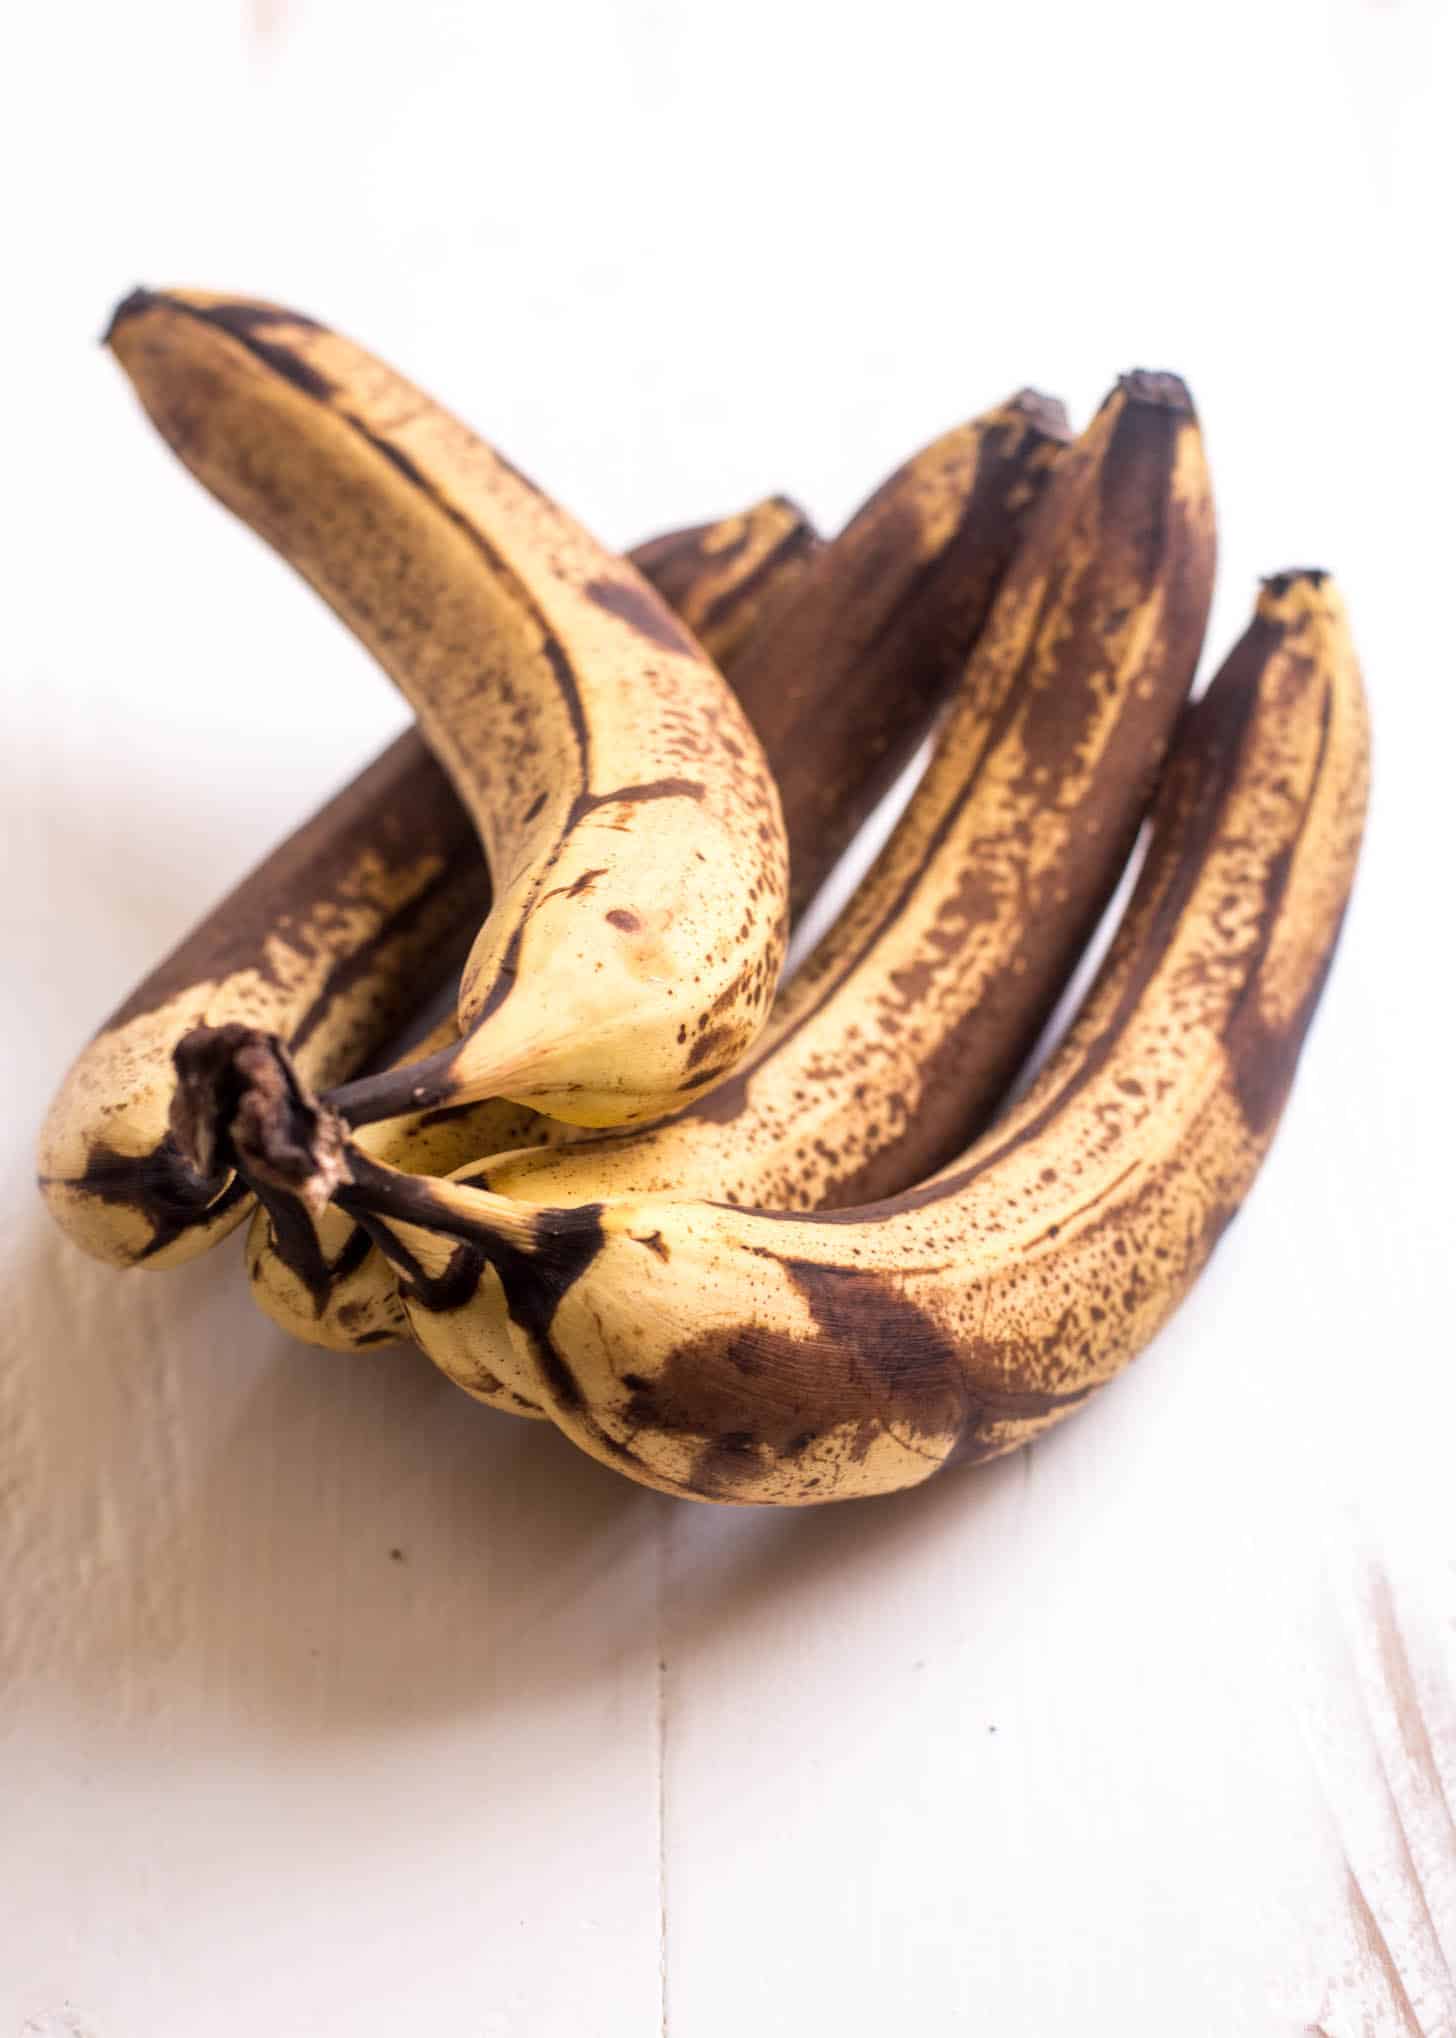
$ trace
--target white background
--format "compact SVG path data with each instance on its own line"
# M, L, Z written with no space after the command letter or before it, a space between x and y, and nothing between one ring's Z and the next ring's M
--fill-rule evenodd
M0 1718L0 2035L148 2038L966 2033L1002 2038L1456 2031L1456 1298L1449 1042L1453 794L1451 198L1456 15L1447 0L835 5L401 0L79 0L15 12L6 32L3 554L5 1187L0 1438L5 1693ZM135 282L190 282L291 300L361 337L468 416L614 544L787 488L829 529L918 442L1028 380L1065 394L1080 419L1122 367L1175 366L1194 383L1220 494L1224 548L1211 651L1241 628L1259 572L1314 560L1342 576L1368 672L1378 747L1372 828L1347 937L1273 1160L1186 1312L1124 1381L1033 1451L899 1499L800 1516L701 1510L634 1490L545 1430L493 1417L400 1350L354 1362L292 1348L250 1309L236 1248L170 1276L108 1274L50 1233L30 1182L32 1141L49 1091L91 1026L215 897L403 721L399 703L319 605L176 470L95 341L112 301Z

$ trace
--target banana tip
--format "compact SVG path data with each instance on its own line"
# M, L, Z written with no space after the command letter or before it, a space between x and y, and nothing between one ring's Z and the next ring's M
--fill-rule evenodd
M1194 415L1194 405L1188 386L1182 377L1173 372L1138 368L1119 376L1119 386L1129 402L1151 408L1162 409Z
M1312 590L1322 589L1331 578L1329 570L1321 567L1308 566L1287 569L1264 577L1260 585L1268 595L1277 599L1289 593L1297 586L1305 586Z
M105 330L101 336L101 344L105 347L111 347L120 328L136 317L151 309L160 302L159 294L143 286L137 286L119 301L112 312Z
M1343 609L1334 578L1325 568L1305 566L1286 569L1267 576L1261 581L1256 613L1266 621L1282 626L1293 624L1302 619L1311 620L1321 629L1342 628Z
M1040 429L1049 436L1064 439L1070 437L1070 419L1065 405L1060 399L1029 386L1021 389L1009 400L1008 408Z

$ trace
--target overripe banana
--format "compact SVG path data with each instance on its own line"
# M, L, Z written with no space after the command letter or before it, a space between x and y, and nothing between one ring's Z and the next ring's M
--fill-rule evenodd
M405 694L480 833L496 895L461 975L461 1039L427 1062L348 1085L340 1104L356 1123L401 1110L503 1095L578 1125L626 1123L674 1107L708 1086L751 1046L767 1015L784 950L787 861L777 791L747 719L711 662L635 569L612 555L473 434L363 349L294 312L201 293L135 293L116 312L108 340L155 423L191 471L281 552L359 635Z
M964 710L906 827L853 920L853 942L815 960L810 996L789 994L796 1049L782 1058L777 1089L765 1069L728 1126L713 1094L708 1113L668 1130L637 1187L657 1186L680 1161L688 1194L738 1180L748 1201L783 1192L795 1207L813 1207L832 1178L815 1148L867 1138L850 1090L867 1103L869 1154L883 1136L889 1158L909 1134L920 1094L940 1116L942 1139L956 1135L956 1102L942 1091L944 1063L959 1054L956 1098L974 1112L1036 1018L1049 981L1072 963L1070 925L1114 875L1173 710L1191 674L1212 562L1211 515L1199 492L1193 420L1160 403L1116 400L1075 459L1075 478L1052 487L1063 508L1031 517L1066 433L1061 406L1028 391L939 439L898 469L741 645L731 676L752 722L771 722L780 693L792 683L837 752L840 728L868 723L874 755L895 760L918 739L974 644L985 641L991 590L1006 584L985 651L986 677L960 679ZM949 804L978 765L1001 693L1058 687L1077 659L1107 673L1104 703L1088 723L1080 756L1070 727L1055 778L1068 812L1002 854L1050 908L997 1012L970 1042L943 1041L940 1061L923 1071L915 1051L948 1031L994 970L997 938L969 939L962 969L951 952L954 897L969 850L965 823L952 830ZM255 1300L277 1324L309 1342L350 1350L408 1334L391 1269L355 1224L333 1207L315 1215L275 1190L254 1219L247 1250ZM516 1107L487 1103L364 1127L360 1145L393 1165L436 1175L524 1143L530 1128ZM818 877L826 841L853 831L878 788L876 772L840 773L830 788L777 746L767 752L781 783L791 868ZM876 987L903 1016L912 1002L887 982L923 936L939 942L911 1023L874 1083L852 1079L858 998L871 1042L895 1022L874 1009L874 943L904 914ZM1019 770L1021 724L1012 720L977 796L984 850L1046 802L1048 787L1019 777L998 808L991 780ZM1080 548L1037 641L1046 649L1070 617L1068 589L1078 587L1082 610L1044 673L1019 654L1061 538ZM817 1061L837 1069L797 1141L787 1139L789 1097ZM1131 553L1113 527L1137 533L1166 510L1168 543ZM1033 566L1004 574L1009 541L1040 529ZM859 974L831 1013L815 1015L858 964ZM1071 864L1078 863L1064 897L1056 874ZM799 662L810 651L818 658L807 680ZM1163 444L1163 468L1147 448Z
M400 1266L416 1336L453 1374L466 1371L480 1293L499 1282L509 1310L515 1383L586 1450L635 1479L674 1493L721 1501L807 1504L892 1490L1018 1446L1083 1403L1145 1345L1182 1300L1249 1188L1272 1139L1332 957L1357 858L1368 783L1368 728L1363 691L1340 600L1325 574L1285 573L1266 583L1252 626L1183 725L1157 803L1149 855L1114 945L1072 1031L1020 1104L965 1154L921 1187L877 1204L814 1218L666 1198L535 1209L486 1191L396 1173L348 1151L338 1200L371 1224ZM236 1046L245 1095L229 1121L247 1167L288 1170L319 1137L321 1117L266 1042Z
M547 1204L664 1193L805 1211L879 1199L925 1177L978 1131L1038 1036L1126 864L1199 657L1214 578L1215 538L1211 491L1193 406L1177 377L1125 376L1057 467L941 727L930 765L881 855L804 969L780 994L771 1023L744 1065L665 1124L485 1163L480 1184L525 1201Z
M661 1195L801 1212L876 1201L918 1182L960 1150L980 1128L1041 1030L1124 866L1199 656L1212 585L1215 547L1212 502L1197 423L1183 386L1172 377L1125 377L1057 469L969 665L930 766L884 852L800 978L785 990L765 1037L743 1068L677 1118L643 1132L511 1156L464 1172L465 1179L520 1201L552 1206ZM522 1390L511 1377L506 1310L499 1289L485 1288L474 1306L469 1371L453 1377L483 1399L518 1409Z
M353 1074L401 1030L422 990L460 967L490 905L490 887L474 826L417 730L402 735L221 902L108 1019L68 1072L50 1108L40 1140L40 1182L51 1213L77 1245L110 1264L163 1267L197 1256L230 1230L252 1205L241 1181L203 1177L184 1162L168 1130L175 1043L191 1025L237 1021L283 1036L309 1083L324 1088ZM652 539L630 555L720 662L729 662L763 607L802 572L818 543L806 517L780 496L720 521ZM434 1152L438 1172L453 1169L460 1158Z

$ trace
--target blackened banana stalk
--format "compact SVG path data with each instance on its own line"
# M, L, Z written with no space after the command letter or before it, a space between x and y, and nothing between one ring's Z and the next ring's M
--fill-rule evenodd
M577 1125L631 1123L691 1097L751 1046L769 1011L786 939L787 852L777 791L758 742L721 674L649 585L466 427L363 348L295 312L201 292L137 293L116 312L108 339L154 422L190 470L289 560L369 648L409 701L480 834L496 894L461 975L459 1041L397 1085L410 1107L504 1095ZM689 1064L685 1029L711 1007L721 1048L715 1065ZM390 1076L380 1076L360 1118L389 1114Z

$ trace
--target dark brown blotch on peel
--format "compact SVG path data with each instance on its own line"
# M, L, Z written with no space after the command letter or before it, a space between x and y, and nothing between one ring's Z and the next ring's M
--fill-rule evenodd
M226 333L246 346L250 353L303 393L316 400L327 401L336 394L335 385L313 365L279 339L265 337L277 328L322 331L316 321L282 308L241 299L200 306L170 295L139 290L132 293L116 310L104 339L110 345L123 325L151 310L164 310Z
M1236 1025L1229 1045L1236 1093L1242 1115L1253 1136L1261 1141L1271 1135L1287 1100L1305 1037L1322 995L1334 954L1332 946L1292 1021L1276 1029L1264 1023L1252 1006Z
M391 437L372 431L360 418L340 405L333 414L386 461L444 517L483 558L499 584L508 585L539 631L539 652L550 666L575 739L583 780L586 776L589 751L588 733L575 672L538 602L479 527L442 492ZM180 299L162 297L151 300L179 314L230 333L257 359L314 398L328 402L337 394L333 385L312 365L282 343L262 336L273 326L310 327L313 322L279 308L238 301L211 307L193 306ZM150 307L129 301L128 319ZM638 598L650 606L656 599L645 589Z
M708 1068L697 1068L685 1082L678 1086L679 1092L715 1084L738 1065L738 1055Z
M803 1453L811 1436L848 1431L860 1456L887 1423L928 1441L942 1457L960 1432L968 1405L955 1348L925 1315L885 1278L808 1262L783 1263L809 1304L817 1329L803 1337L750 1324L693 1339L673 1351L655 1379L631 1393L624 1414L629 1425L703 1440L704 1450L694 1466L693 1489L706 1494L733 1487L761 1468L761 1456L788 1460Z
M115 307L103 337L103 344L108 345L122 326L153 310L163 309L217 325L240 336L283 324L306 330L323 330L319 323L303 314L261 302L239 299L223 301L211 306L197 306L173 295L139 286L131 291Z
M433 490L419 466L396 442L383 436L371 433L369 437L375 451L383 458L414 487L433 496Z
M230 299L195 309L198 315L236 335L252 337L280 325L311 331L326 331L319 321L295 310L255 300ZM165 301L175 307L179 301L168 296Z
M150 1152L143 1155L126 1154L98 1141L89 1148L85 1171L68 1186L109 1205L131 1207L151 1226L152 1236L138 1257L144 1261L161 1252L186 1231L210 1224L233 1209L249 1192L238 1176L205 1179L183 1159L174 1139L169 1134ZM49 1186L50 1178L42 1178L41 1187Z
M694 1041L687 1054L687 1068L695 1070L712 1055L719 1054L739 1037L739 1028L727 1025L709 1028Z
M1051 443L1032 418L1019 415L961 435L962 513L947 542L929 548L922 523L920 470L910 462L878 489L837 539L810 562L771 631L754 639L734 677L743 705L777 773L790 854L792 912L798 917L859 826L909 757L961 671L982 629L1051 464Z
M700 658L702 654L699 646L660 598L644 586L629 581L601 577L588 582L583 592L601 609L625 622L644 639L665 650Z
M568 821L568 832L589 814L611 805L633 806L663 799L686 798L702 802L707 791L702 781L673 776L620 787L604 793L583 792L575 799Z

